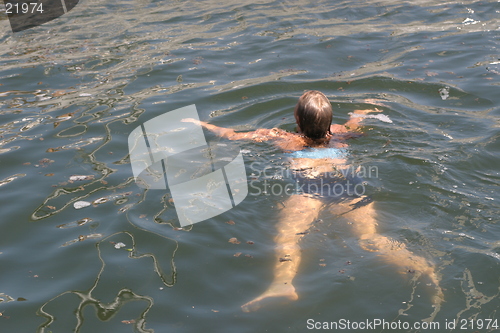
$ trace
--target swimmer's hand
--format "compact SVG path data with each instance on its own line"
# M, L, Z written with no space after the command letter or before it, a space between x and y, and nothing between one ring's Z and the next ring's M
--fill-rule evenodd
M202 126L207 129L219 136L228 138L231 140L235 139L239 139L241 137L236 137L235 133L233 129L224 128L202 121L192 118L185 118L180 121L184 122L188 122L192 123L196 125Z
M357 110L353 112L349 113L350 118L344 126L348 129L352 131L359 131L361 126L361 121L366 118L373 118L378 119L384 122L392 123L388 116L382 114L376 115L367 115L370 113L379 113L383 111L376 108L375 109Z
M188 122L192 123L196 125L202 125L204 124L200 121L196 119L192 118L185 118L180 121L184 122Z
M359 119L370 118L377 119L384 122L388 123L392 123L392 121L387 115L383 114L369 115L366 113L349 113L350 117L351 115L350 121L354 119L355 121L357 117ZM381 112L380 110L376 109L375 110L377 111L371 111L374 112Z
M373 112L382 112L384 111L377 109L379 108L375 108L375 109L356 110L352 113L350 113L351 117L353 114L357 114L361 115L366 114Z

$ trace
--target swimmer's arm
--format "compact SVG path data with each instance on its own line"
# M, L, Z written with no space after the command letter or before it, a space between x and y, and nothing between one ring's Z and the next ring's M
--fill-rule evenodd
M372 112L381 112L383 111L376 108L375 109L355 110L351 115L349 120L343 125L346 130L351 131L360 131L361 126L361 122L362 122L364 118L355 115L365 115Z
M251 140L260 142L269 140L277 136L272 134L274 129L259 129L254 131L246 132L235 132L234 129L220 127L203 121L199 121L195 119L191 118L187 118L182 120L184 122L191 122L202 126L212 132L218 136L232 140Z

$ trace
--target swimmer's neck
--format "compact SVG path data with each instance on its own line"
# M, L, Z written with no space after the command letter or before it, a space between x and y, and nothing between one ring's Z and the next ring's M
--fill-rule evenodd
M296 134L302 137L305 143L306 148L307 147L322 147L328 144L333 137L333 136L329 131L324 138L314 139L308 137L304 135L299 126L297 126L296 130Z

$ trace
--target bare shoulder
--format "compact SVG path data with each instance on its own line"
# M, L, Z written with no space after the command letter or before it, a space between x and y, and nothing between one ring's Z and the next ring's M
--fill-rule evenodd
M305 144L304 138L300 134L288 132L282 129L276 128L270 129L259 129L255 131L256 137L252 139L255 141L269 141L285 151L291 151L298 150L303 148Z
M278 128L267 129L263 128L264 129L258 129L252 132L248 133L254 141L264 141L280 139L287 138L294 135L290 133Z
M348 132L348 129L343 125L336 124L332 124L330 127L330 132L333 134L342 134Z
M365 135L363 132L355 130L351 130L351 129L344 125L334 124L332 124L330 128L331 133L332 133L335 140L345 141L346 140L354 138L358 138L363 136Z
M300 150L307 146L307 143L303 136L297 133L291 133L281 129L277 128L272 128L273 132L271 135L275 137L274 144L280 148L286 151L291 151Z

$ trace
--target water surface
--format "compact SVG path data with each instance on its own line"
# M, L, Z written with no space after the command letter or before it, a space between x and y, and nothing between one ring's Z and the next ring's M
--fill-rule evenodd
M305 89L323 90L333 104L335 122L342 124L353 110L373 107L365 99L382 100L382 109L394 123L366 120L365 137L351 141L350 156L352 164L378 167L378 176L368 178L367 192L377 203L380 232L404 243L413 251L433 261L442 277L445 301L434 319L442 327L451 320L498 319L500 228L498 224L499 145L499 2L489 1L436 2L432 1L313 1L220 2L216 1L86 1L82 2L63 17L28 31L12 34L5 15L1 16L0 51L0 327L2 332L202 332L305 332L308 321L373 320L418 322L430 316L432 291L424 278L414 281L411 273L401 274L374 254L361 250L346 221L323 211L322 225L301 240L304 261L294 282L301 298L296 302L248 314L239 307L263 291L272 279L275 214L284 196L250 196L235 209L183 231L177 229L176 215L167 192L142 190L134 183L128 157L127 136L136 126L167 111L195 103L201 119L240 131L276 127L294 130L293 106ZM266 144L241 143L249 177L252 163L281 165L280 151ZM106 197L108 202L76 210L73 205L77 200L91 201ZM90 175L89 179L70 182L72 175ZM230 144L207 133L209 141ZM235 236L241 244L227 242Z

